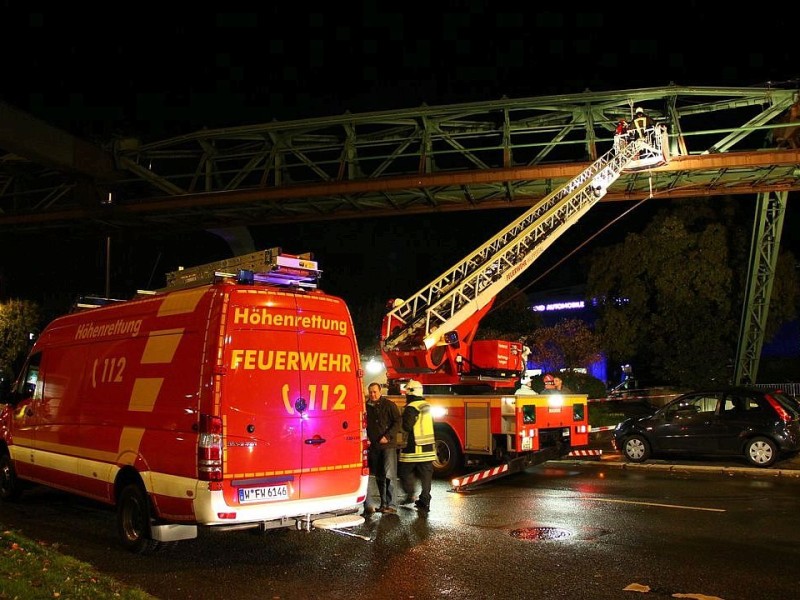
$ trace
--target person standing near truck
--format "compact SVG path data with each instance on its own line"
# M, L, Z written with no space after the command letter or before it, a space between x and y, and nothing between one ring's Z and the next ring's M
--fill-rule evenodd
M401 428L401 418L399 409L394 403L382 394L382 385L375 382L369 384L366 408L367 423L366 424L367 436L370 442L368 453L368 461L371 480L374 476L380 498L380 504L376 511L386 514L393 514L397 513L396 488L398 471L397 436ZM368 497L365 503L365 514L370 514L375 510Z
M515 392L515 396L526 395L539 395L536 391L532 389L531 384L532 381L530 376L524 376L521 380L519 388Z
M573 393L571 389L563 385L563 380L557 375L550 373L548 373L543 376L544 389L543 393L548 394L569 394Z
M401 449L399 459L399 475L406 497L405 504L413 501L419 511L426 512L430 511L431 491L433 472L433 463L436 457L434 426L429 403L424 399L422 384L412 379L405 386L406 403L402 415L402 428L407 437L406 445ZM417 478L421 483L421 491L417 500L413 500Z

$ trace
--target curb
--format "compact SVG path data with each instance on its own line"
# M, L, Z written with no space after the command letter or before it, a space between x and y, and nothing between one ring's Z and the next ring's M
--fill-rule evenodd
M548 461L548 463L591 466L600 466L624 470L641 471L659 471L677 473L708 473L749 475L773 478L784 478L800 480L800 469L764 468L697 465L683 465L652 463L629 463L613 460L579 460L561 459Z

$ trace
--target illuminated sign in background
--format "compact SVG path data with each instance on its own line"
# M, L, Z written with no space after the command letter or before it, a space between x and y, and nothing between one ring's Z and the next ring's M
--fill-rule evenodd
M585 302L581 299L576 301L571 301L559 302L544 304L539 304L531 306L531 310L535 312L549 312L554 311L577 310L581 310L585 308Z

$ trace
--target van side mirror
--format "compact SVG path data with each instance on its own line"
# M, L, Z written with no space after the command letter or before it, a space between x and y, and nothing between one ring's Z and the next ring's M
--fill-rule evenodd
M0 404L8 404L14 406L22 401L33 397L36 387L36 383L25 383L22 390L12 388L12 383L9 379L5 381L0 381Z
M26 382L23 387L20 396L20 400L24 400L33 397L34 393L36 389L36 384L31 382Z

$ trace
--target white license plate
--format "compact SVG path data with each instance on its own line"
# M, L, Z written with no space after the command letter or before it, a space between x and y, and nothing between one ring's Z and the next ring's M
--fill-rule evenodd
M238 488L238 498L240 503L263 502L278 500L282 500L288 498L288 485L284 485L260 487L248 488Z

